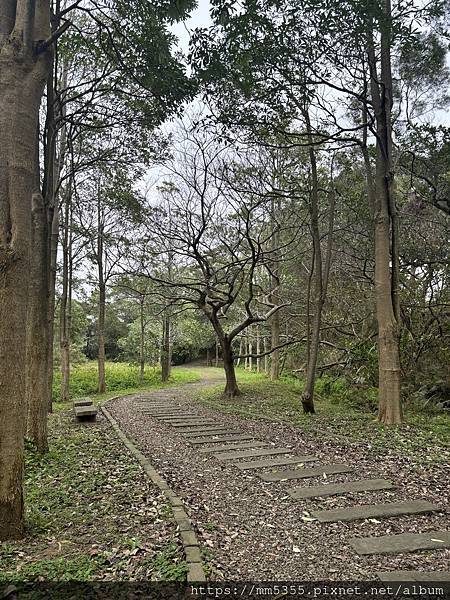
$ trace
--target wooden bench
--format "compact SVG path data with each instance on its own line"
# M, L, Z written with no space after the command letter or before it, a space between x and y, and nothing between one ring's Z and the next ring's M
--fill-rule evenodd
M97 407L93 405L93 403L91 399L87 397L81 398L74 399L73 404L75 416L79 421L95 421L97 414Z

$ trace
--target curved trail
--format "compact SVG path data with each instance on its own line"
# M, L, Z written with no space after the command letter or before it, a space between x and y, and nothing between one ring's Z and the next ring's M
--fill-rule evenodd
M200 390L224 381L214 372L202 368L202 382L129 396L113 401L108 408L123 430L164 477L182 500L206 555L213 579L250 580L367 580L396 578L425 580L429 571L436 578L444 578L450 543L440 481L445 481L445 471L438 468L424 490L424 483L405 457L386 456L381 463L357 444L337 445L285 424L246 420L201 407L193 398Z

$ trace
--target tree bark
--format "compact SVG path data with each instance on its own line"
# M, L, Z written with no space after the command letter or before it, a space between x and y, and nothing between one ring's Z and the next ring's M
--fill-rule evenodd
M25 393L26 329L30 275L31 202L35 179L35 152L38 142L37 132L40 102L49 67L49 56L47 52L38 56L34 54L34 39L47 39L49 31L50 13L49 1L36 2L34 18L15 2L8 0L0 5L0 341L0 541L21 536L23 531L23 446L25 423Z
M321 244L318 217L318 180L316 155L314 149L309 116L308 109L305 107L304 116L308 135L309 145L309 153L311 173L310 215L311 219L311 230L313 245L313 249L312 276L314 280L314 315L312 320L311 333L311 337L309 347L306 380L301 399L303 410L305 414L315 414L314 399L314 386L315 380L320 341L320 331L323 302L324 304L323 289L322 260Z
M216 336L215 351L215 367L218 368L219 364L219 341L217 337Z
M48 338L47 317L47 305L42 306L42 299L47 298L48 284L48 248L47 217L43 198L40 193L34 193L32 197L32 225L29 292L27 318L26 384L27 428L27 435L34 443L38 452L43 453L48 452L47 429L48 399L48 361L47 347L49 342Z
M230 398L238 397L241 393L238 386L236 376L231 342L226 335L220 336L220 340L224 367L226 378L226 384L224 392L224 395Z
M145 298L142 294L139 299L140 303L140 369L139 380L141 386L144 382L145 368L145 329L144 306Z
M376 157L374 201L375 281L376 308L378 327L379 391L379 403L378 420L385 424L395 424L402 422L400 352L399 345L399 318L398 276L399 268L398 243L398 228L393 186L394 178L392 155L392 129L391 114L393 101L390 46L391 46L391 11L390 0L383 0L384 18L380 23L381 45L381 67L378 73L372 35L369 31L368 48L368 59L370 70L371 96L376 124Z
M104 223L100 193L100 186L97 195L97 250L96 254L98 275L99 294L98 313L98 392L103 394L106 390L105 373L105 323L106 301L106 286L104 270Z
M98 392L103 394L106 390L105 371L105 323L106 301L106 286L102 278L99 284L99 296L98 319Z
M261 344L259 327L257 324L256 329L256 352L257 356L256 361L256 370L259 374L261 371L261 359L259 355L260 355L261 351Z
M63 253L62 256L62 293L60 301L60 342L61 364L61 379L60 402L69 402L70 392L70 357L71 335L71 306L72 284L72 235L71 202L71 184L69 179L69 185L65 195L62 244Z
M171 333L170 335L171 324L170 315L166 312L163 318L163 334L162 339L161 358L162 380L163 382L167 382L169 380L171 371Z
M279 273L279 268L277 260L277 250L279 246L279 237L275 221L276 204L274 199L271 200L271 218L272 240L272 250L273 260L271 266L271 272L270 276L271 282L269 300L270 304L278 304L280 280ZM271 317L269 321L271 336L271 348L277 348L280 344L280 311L276 311ZM280 373L280 352L278 348L270 353L270 376L271 380L278 380Z

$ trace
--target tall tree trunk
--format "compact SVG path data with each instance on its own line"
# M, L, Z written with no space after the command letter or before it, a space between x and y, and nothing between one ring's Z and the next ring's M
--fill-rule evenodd
M54 210L50 223L49 258L48 280L47 291L48 295L47 302L47 330L48 334L47 355L47 367L48 371L47 382L47 400L48 412L52 413L52 397L53 379L54 371L53 367L54 341L54 326L55 304L56 277L57 273L57 254L59 231L59 210Z
M47 219L42 193L34 193L32 199L32 225L29 292L27 322L26 381L27 435L33 442L40 453L48 452L47 429L48 399L48 381L47 348L48 340L47 317L47 305L42 306L42 298L47 298L48 282L48 251Z
M271 282L269 300L271 304L279 304L279 288L280 284L279 267L277 260L277 251L279 244L279 235L277 229L275 216L276 208L276 204L274 199L272 199L271 206L272 249L273 259L271 266L271 275L270 273ZM280 344L280 311L277 311L270 317L269 322L271 334L271 348L277 348ZM271 352L270 359L270 376L271 380L278 380L280 375L280 350L276 349Z
M266 335L265 334L263 340L264 360L264 371L268 376L270 367L269 366L269 358L268 354L266 354L268 351L268 347Z
M311 225L311 232L313 244L313 250L312 275L314 282L314 315L312 321L305 386L301 398L304 414L315 414L314 399L314 387L320 340L320 332L323 302L322 256L318 216L318 185L317 162L314 148L308 109L306 107L303 113L308 134L311 175L310 209Z
M218 368L219 364L219 341L217 337L216 336L215 349L215 367Z
M71 202L71 185L69 180L69 187L66 191L64 209L62 245L63 252L62 257L62 292L60 302L60 342L61 364L61 379L60 402L69 402L70 373L71 315L72 262L72 235Z
M53 87L49 90L49 96L51 103L47 100L48 106L51 106L51 110L47 112L47 121L51 121L52 125L51 129L48 133L46 164L44 183L45 200L47 208L48 228L49 236L48 240L49 254L49 277L47 293L48 323L47 365L48 369L48 410L52 413L52 402L54 367L54 338L55 302L57 267L57 256L59 236L59 218L58 193L63 165L65 160L67 140L65 124L63 125L60 136L58 153L56 153L57 139L57 132L55 116L55 96ZM69 309L68 318L68 354L65 358L68 365L67 377L64 383L66 387L65 397L70 395L68 391L70 375L70 327L71 313ZM62 86L64 94L67 87L68 62L63 65ZM66 104L61 107L58 103L58 116L63 122L66 115ZM53 30L59 26L59 22L54 21ZM69 280L69 288L71 292L72 276ZM71 294L69 294L69 304L71 304ZM53 86L53 79L49 82Z
M145 329L144 306L145 298L142 294L139 299L140 303L140 369L139 380L141 386L144 382L145 368Z
M26 4L7 0L0 5L0 340L0 540L21 537L23 529L23 446L25 419L25 391L26 329L30 275L31 202L34 189L39 106L49 67L49 56L45 53L38 56L34 55L35 39L46 39L49 32L50 10L49 3L42 0L36 3L35 14L25 10Z
M241 363L241 355L245 354L244 353L244 338L242 335L240 339L239 350L239 355L236 361L236 367L240 367L239 366Z
M166 382L169 380L171 371L171 320L167 310L166 311L163 318L163 332L161 354L162 382Z
M220 335L220 342L226 379L226 384L224 392L224 395L230 398L233 398L240 395L240 391L237 383L231 342L226 335Z
M106 286L104 268L104 219L101 202L100 189L100 183L99 181L97 193L97 249L96 253L98 276L99 293L98 312L98 392L103 394L106 390L105 373L105 323L106 301Z
M253 345L251 332L251 328L250 326L247 330L248 351L249 356L248 357L248 367L249 371L253 371L253 356L252 358L253 350Z
M383 22L379 22L381 37L381 62L380 75L378 72L372 34L369 33L368 47L371 93L376 123L376 159L374 200L375 280L376 309L378 325L379 395L378 420L386 424L394 424L402 422L400 353L399 344L399 327L400 317L398 287L399 261L397 216L393 189L394 177L392 157L392 129L391 114L393 101L390 47L391 43L391 11L390 0L383 0L384 15Z
M105 323L106 301L106 286L102 278L99 285L99 296L98 319L98 392L103 394L106 390L105 371Z
M261 371L261 359L259 355L260 355L261 351L261 343L259 326L257 324L256 329L256 352L257 356L256 361L256 369L259 374Z

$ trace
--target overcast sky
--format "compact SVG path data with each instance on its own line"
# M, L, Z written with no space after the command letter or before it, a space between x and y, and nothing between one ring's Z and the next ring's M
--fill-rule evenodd
M209 9L210 5L209 0L198 0L198 6L192 13L190 18L183 23L179 23L173 26L172 29L173 33L178 37L180 46L183 50L187 50L189 39L189 31L199 27L203 27L209 25L211 22L209 15Z

